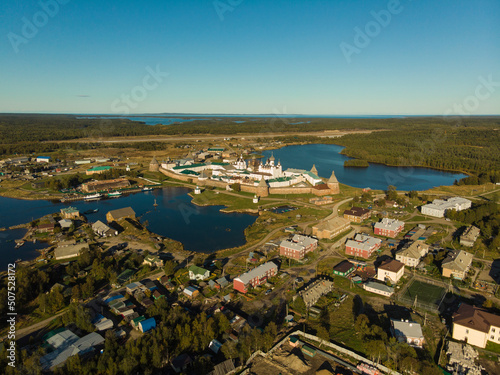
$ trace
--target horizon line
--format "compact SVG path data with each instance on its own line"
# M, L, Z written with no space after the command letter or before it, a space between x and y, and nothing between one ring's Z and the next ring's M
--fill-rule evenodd
M478 117L491 116L495 117L500 116L500 114L471 114L467 115L455 114L446 115L440 114L325 114L283 113L214 113L192 112L175 112L153 113L138 113L124 114L102 113L87 113L65 112L0 112L0 115L63 115L86 116L92 116L121 117L125 118L129 117L148 116L204 116L232 116L236 117L243 116L252 116L287 117L293 116L334 117L465 117Z

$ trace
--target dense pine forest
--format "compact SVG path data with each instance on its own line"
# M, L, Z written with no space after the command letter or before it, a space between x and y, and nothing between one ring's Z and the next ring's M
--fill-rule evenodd
M126 119L81 119L71 115L6 115L0 115L0 155L7 155L51 152L71 148L87 149L86 148L107 147L99 142L104 138L126 136L217 134L255 134L311 132L311 136L286 137L290 140L306 142L334 143L347 147L342 151L346 155L371 162L393 165L419 166L477 174L481 173L489 180L496 183L499 179L500 163L500 117L468 117L457 119L442 117L417 117L382 119L309 118L305 119L281 118L277 116L266 118L245 118L245 123L235 123L239 118L220 118L198 119L191 122L168 125L150 125ZM356 130L377 130L368 134L352 134L337 138L316 138L313 133L328 130ZM161 142L149 142L131 144L125 143L114 145L114 147L132 147L144 150L155 150L163 148ZM69 143L57 143L69 140L76 140ZM77 142L84 138L86 142Z

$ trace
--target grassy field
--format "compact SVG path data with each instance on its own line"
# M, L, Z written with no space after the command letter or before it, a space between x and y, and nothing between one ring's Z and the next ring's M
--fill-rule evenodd
M442 186L430 189L425 192L429 194L435 193L440 194L449 194L449 193L461 196L467 196L478 195L494 191L500 189L494 183L488 183L483 185L466 185L458 186L454 185L448 186Z
M260 204L253 203L251 197L239 197L219 192L216 195L216 191L210 190L205 190L201 194L197 195L191 194L193 198L193 203L201 205L222 205L227 207L227 210L256 210Z
M417 301L421 303L432 304L437 305L442 297L446 290L442 287L415 280L405 292L404 297L410 300L414 300L417 295Z

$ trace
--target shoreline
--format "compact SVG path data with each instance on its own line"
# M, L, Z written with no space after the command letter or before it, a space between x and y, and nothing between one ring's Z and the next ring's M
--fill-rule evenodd
M471 172L460 170L456 170L446 169L428 166L412 165L395 165L386 163L378 162L371 161L367 159L363 159L352 156L341 152L348 147L337 143L306 142L300 142L302 143L287 144L275 147L266 148L260 151L268 151L277 150L281 149L285 147L295 146L312 145L333 145L343 147L343 149L339 151L339 154L349 157L352 160L366 160L370 164L375 164L384 166L388 167L397 168L401 167L404 168L419 168L433 170L435 171L452 173L454 174L459 173L463 174L467 176L472 176ZM367 167L349 166L343 168L368 168L369 164ZM340 137L331 138L331 139L340 138Z

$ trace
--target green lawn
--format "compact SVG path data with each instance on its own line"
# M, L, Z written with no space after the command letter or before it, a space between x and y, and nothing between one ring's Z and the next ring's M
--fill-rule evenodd
M500 354L500 344L489 341L487 341L487 344L485 348L486 350Z
M222 205L226 206L228 210L236 210L253 209L257 209L260 203L253 203L251 197L239 197L232 195L225 194L219 191L217 195L215 190L206 190L201 193L203 194L196 195L192 194L193 198L193 203L201 205Z

